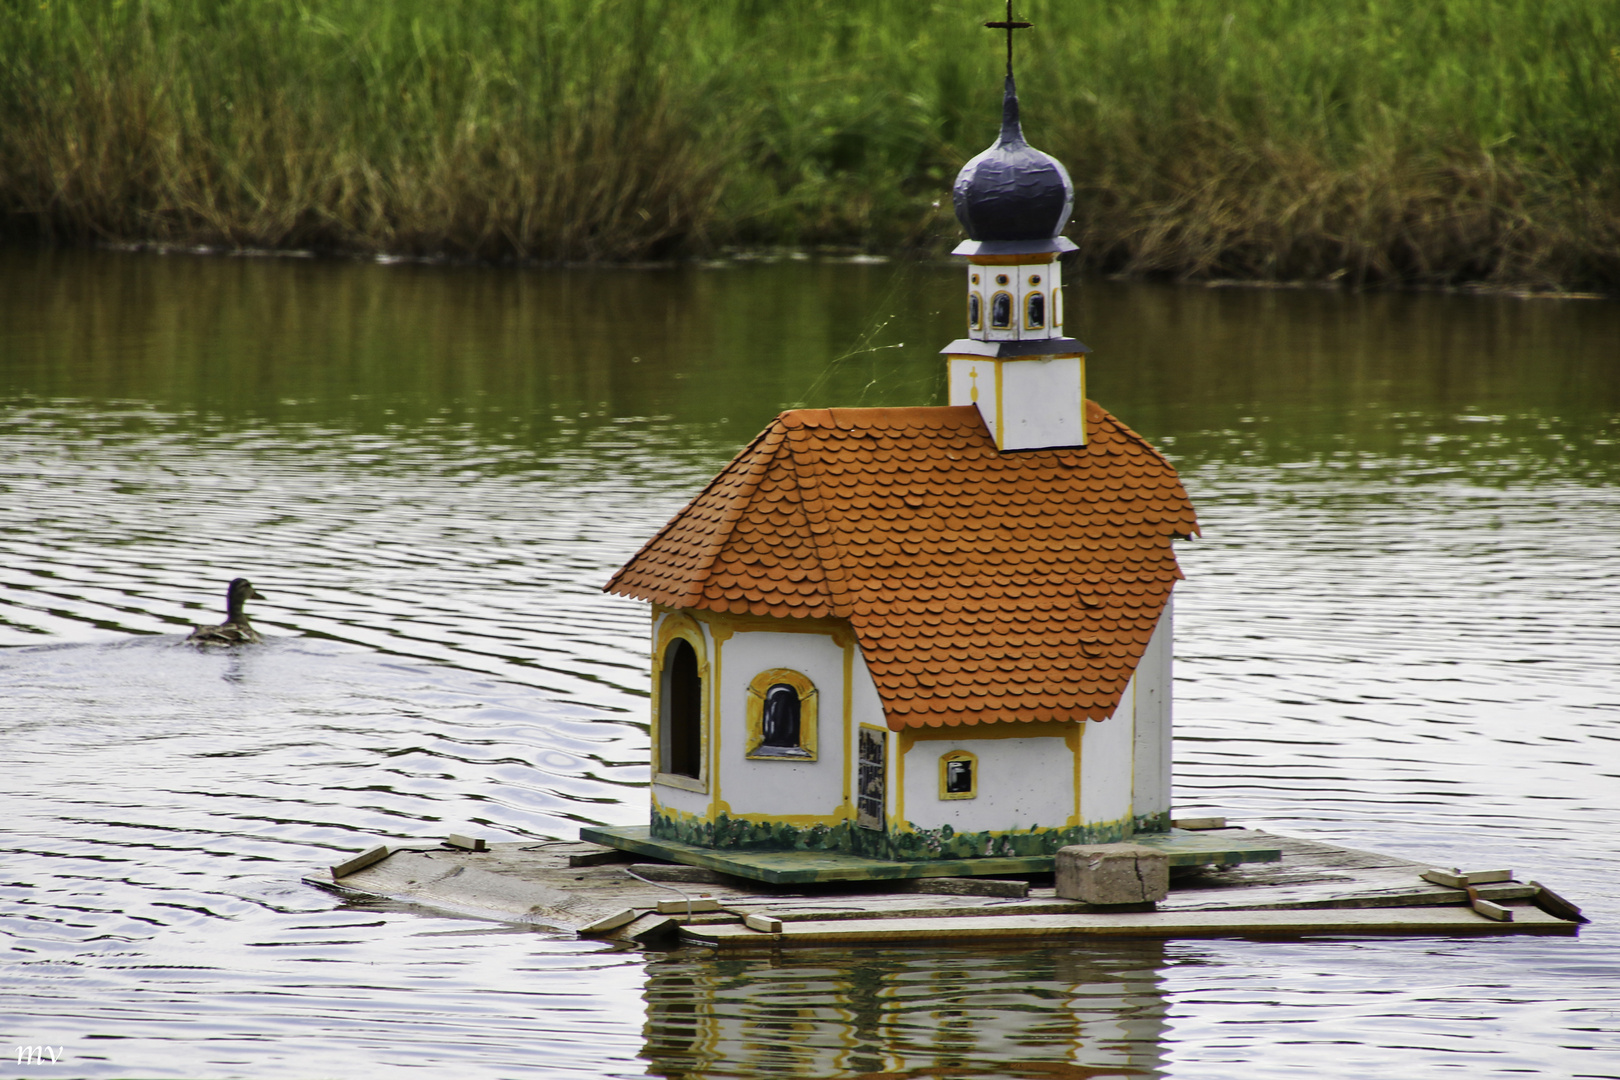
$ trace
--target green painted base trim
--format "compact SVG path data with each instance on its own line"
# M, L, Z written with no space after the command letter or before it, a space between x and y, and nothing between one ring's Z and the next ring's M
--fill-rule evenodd
M1146 834L1169 833L1172 828L1172 819L1170 811L1166 810L1155 814L1137 815L1134 819L1134 833L1138 835Z
M824 850L721 850L652 836L649 826L581 827L580 839L658 859L700 867L772 884L804 884L835 881L884 880L944 876L994 876L1051 873L1054 861L1051 855L910 860L881 859ZM1172 867L1281 860L1280 848L1244 842L1240 837L1221 838L1212 834L1174 830L1170 833L1133 837L1131 841L1166 850Z
M1122 821L1064 828L1036 828L1023 831L1012 830L1000 832L957 832L949 825L938 828L924 828L913 825L911 830L889 834L888 857L904 860L927 859L972 859L998 857L1051 857L1062 847L1080 844L1101 844L1121 842L1128 837L1127 825Z
M679 813L661 813L655 810L651 817L650 836L655 839L685 844L696 847L731 850L821 851L869 854L883 854L871 848L874 837L880 844L884 834L858 828L849 822L801 827L785 823L735 818L722 814L712 822Z
M1125 820L1073 827L996 831L960 832L947 825L933 829L912 824L905 830L878 831L861 828L849 822L803 827L787 823L736 818L721 814L714 822L679 813L653 811L649 834L652 839L720 850L801 851L837 853L891 861L948 860L1050 856L1063 846L1120 842L1131 836L1131 824ZM1167 819L1163 828L1148 831L1168 831Z

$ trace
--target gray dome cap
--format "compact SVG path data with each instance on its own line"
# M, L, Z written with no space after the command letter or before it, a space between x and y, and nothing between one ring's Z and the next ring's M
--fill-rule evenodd
M953 196L957 218L971 239L991 243L1052 241L1069 221L1073 204L1073 183L1060 161L1028 145L1022 134L1014 80L1010 74L1006 77L1002 129L996 143L964 165L955 182Z

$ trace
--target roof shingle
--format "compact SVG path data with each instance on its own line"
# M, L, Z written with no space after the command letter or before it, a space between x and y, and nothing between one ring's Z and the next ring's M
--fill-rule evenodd
M673 607L790 618L847 618L853 626L892 729L1020 721L1103 719L1113 714L1180 574L1171 546L1172 537L1197 534L1195 512L1172 466L1147 442L1097 405L1087 401L1088 444L1072 449L999 453L975 406L797 410L782 413L608 582L607 591Z

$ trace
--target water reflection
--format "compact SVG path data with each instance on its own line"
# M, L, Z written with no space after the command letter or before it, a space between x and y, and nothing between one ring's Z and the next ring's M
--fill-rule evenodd
M0 1004L22 1039L69 1048L73 1076L397 1074L452 1067L470 1076L891 1075L1412 1075L1456 1068L1540 1076L1605 1075L1619 1056L1616 737L1620 502L1620 307L1614 305L1080 284L1072 328L1093 347L1092 395L1173 454L1199 507L1205 538L1181 548L1188 579L1178 587L1177 804L1451 865L1508 865L1580 899L1598 920L1575 940L1173 943L1160 949L900 950L739 960L641 954L386 905L345 905L296 883L301 874L376 841L472 831L497 840L571 835L579 823L645 820L645 609L599 593L599 584L783 405L928 403L942 386L936 348L957 335L959 269L831 263L590 273L17 252L0 254L0 843L12 854L0 890L7 963ZM239 573L261 585L262 649L205 654L180 642Z
M1055 950L865 950L855 953L788 953L748 959L675 958L648 964L646 1053L652 1074L676 1078L841 1076L867 1080L933 1077L1079 1078L1160 1075L1166 1008L1158 972L1165 959L1162 945L1146 944Z

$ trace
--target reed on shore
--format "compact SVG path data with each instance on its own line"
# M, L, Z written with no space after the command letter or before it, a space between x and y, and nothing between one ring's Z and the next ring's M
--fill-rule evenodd
M414 0L26 0L0 7L0 236L78 242L133 241L544 260L635 260L701 253L734 244L942 250L957 236L948 191L957 166L992 140L999 115L1000 42L978 24L998 14L989 0L889 3L869 0L463 0L455 5ZM1017 12L1038 25L1019 40L1020 83L1030 139L1067 163L1077 183L1074 237L1083 267L1145 275L1620 289L1620 0L1434 0L1414 7L1381 0L1020 0Z

